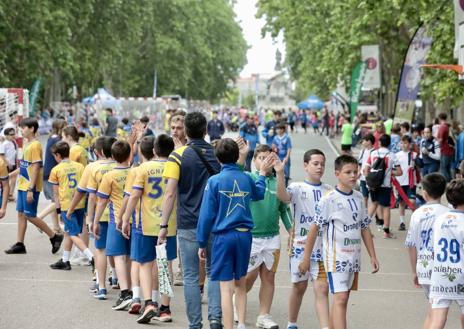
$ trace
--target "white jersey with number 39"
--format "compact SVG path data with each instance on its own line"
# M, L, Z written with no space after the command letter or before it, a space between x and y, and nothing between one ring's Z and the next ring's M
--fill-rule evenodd
M361 230L368 229L370 222L364 203L363 197L361 193L357 191L346 193L336 189L321 199L317 207L316 212L315 222L322 231L323 241L323 256L325 268L327 272L345 272L352 273L360 271L361 245Z
M306 181L304 182L300 182L292 183L287 187L287 191L290 195L294 221L293 222L293 240L291 257L294 258L302 259L304 252L304 248L307 237L307 233L311 223L314 221L316 206L322 197L333 189L329 184L313 184ZM322 261L322 242L320 233L319 233L310 259L317 261Z
M430 298L457 299L464 299L464 239L464 211L452 210L436 219L433 228L433 249L434 255L431 279L431 285Z

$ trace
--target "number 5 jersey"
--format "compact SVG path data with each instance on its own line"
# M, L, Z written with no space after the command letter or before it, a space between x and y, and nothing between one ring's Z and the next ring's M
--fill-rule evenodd
M464 238L464 211L452 210L436 219L433 228L433 251L434 255L431 279L431 289L430 298L443 299L464 299L464 261L462 257Z

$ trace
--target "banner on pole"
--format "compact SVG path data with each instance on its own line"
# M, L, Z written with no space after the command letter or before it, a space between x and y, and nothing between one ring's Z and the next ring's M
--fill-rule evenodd
M367 69L363 85L363 89L368 90L379 89L381 86L380 68L379 53L380 53L378 45L365 45L367 46L362 46L361 51L362 61L367 62Z
M425 25L421 25L416 31L409 45L403 65L398 88L396 101L394 122L411 122L413 118L415 109L415 104L419 90L421 77L422 73L420 65L425 64L426 57L431 48L432 42L432 38L427 35L427 30Z
M35 113L36 109L35 109L37 101L39 94L40 87L41 83L41 78L37 78L39 79L36 79L31 89L29 100L30 108L30 113L33 114Z
M367 66L367 62L358 62L352 72L351 84L350 99L350 107L351 111L350 116L352 121L355 116L357 111L361 92L366 74Z

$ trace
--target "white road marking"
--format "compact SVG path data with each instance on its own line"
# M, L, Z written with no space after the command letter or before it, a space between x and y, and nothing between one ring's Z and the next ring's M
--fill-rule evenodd
M324 137L332 150L338 158L339 154L340 155L336 149L332 144L332 143L328 137L326 136L324 136Z

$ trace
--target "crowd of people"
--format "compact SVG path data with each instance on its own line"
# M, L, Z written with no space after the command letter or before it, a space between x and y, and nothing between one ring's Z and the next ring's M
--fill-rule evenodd
M390 226L392 184L399 192L401 229L406 229L404 211L418 207L415 190L421 170L423 205L415 210L410 221L406 244L409 248L415 283L423 286L430 303L424 328L443 328L451 302L456 299L464 315L462 291L464 261L461 256L464 239L464 180L452 180L454 167L446 115L440 115L440 125L421 132L404 125L388 127L388 122L377 125L374 134L367 133L362 136L363 150L357 160L347 150L334 161L335 187L323 183L326 161L324 151L312 148L305 152L303 158L305 181L290 182L291 137L287 132L287 125L292 131L292 111L285 116L278 110L266 121L260 134L254 115L246 114L236 139L222 138L228 127L213 111L209 122L202 113L177 111L170 113L166 132L156 136L147 117L134 122L124 119L120 122L109 108L105 123L91 117L77 125L59 117L54 118L50 135L44 151L37 137L39 125L35 118L22 119L20 126L24 141L22 158L17 169L10 163L8 150L0 160L1 201L0 218L5 216L8 200L14 197L10 187L11 180L18 176L17 193L18 230L16 243L6 250L7 254L26 254L25 237L27 224L31 223L49 237L53 255L62 248L61 258L49 266L56 270L71 270L75 263L92 267L90 292L96 300L107 300L109 285L121 291L112 309L137 314L137 323L172 322L170 287L175 278L182 283L189 329L202 328L202 297L206 281L209 328L245 328L247 295L259 275L261 282L256 327L274 329L279 326L270 315L281 248L280 220L289 234L291 291L288 304L288 329L296 329L304 294L310 281L313 287L316 314L321 328L346 328L350 292L357 289L361 262L361 243L365 245L374 274L380 269L369 224L374 217L385 238L394 238ZM327 129L319 130L319 123L313 127L315 133L332 134L331 114L324 109L321 120L327 120ZM38 214L38 202L41 191L51 203ZM441 197L445 192L450 207L439 206ZM3 132L7 141L16 134L14 129ZM179 254L179 268L174 276L173 262ZM50 214L53 218L51 227L43 220ZM360 177L361 192L355 190ZM342 120L339 132L346 131ZM459 149L461 134L454 146ZM204 140L208 133L211 144Z

